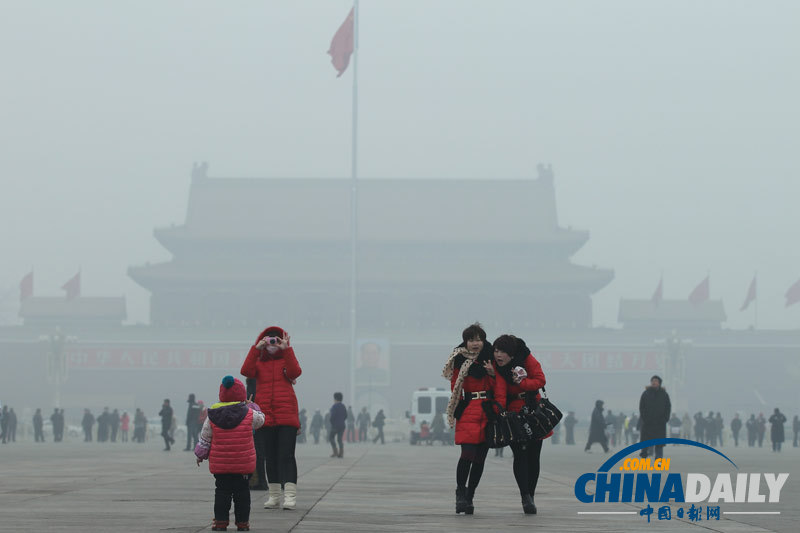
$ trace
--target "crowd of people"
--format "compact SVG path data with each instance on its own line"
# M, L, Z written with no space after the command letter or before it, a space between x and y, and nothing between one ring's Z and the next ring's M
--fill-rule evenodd
M386 417L381 409L373 419L365 406L356 416L351 406L344 406L342 392L333 393L333 404L324 414L317 408L309 423L306 410L299 410L294 386L302 371L286 331L273 325L260 332L239 370L245 381L225 375L219 390L219 402L207 407L191 393L187 400L185 451L194 451L198 464L206 460L215 479L214 530L226 530L232 501L238 531L249 531L250 489L267 491L264 509L296 509L297 499L297 477L296 444L308 442L306 431L319 444L322 430L332 449L331 458L343 458L345 443L368 442L368 431L374 427L373 443L385 443L383 431ZM523 339L505 333L489 343L483 326L475 322L462 332L462 342L451 352L441 375L450 381L451 393L445 412L435 414L430 425L424 420L419 440L426 442L442 439L448 422L461 453L456 465L455 513L474 514L474 496L482 477L489 448L486 437L489 416L485 405L492 403L511 413L519 413L539 403L546 381L543 369ZM714 446L723 446L725 424L720 412L680 417L672 411L670 400L659 376L654 375L640 398L638 411L629 414L605 412L603 400L597 400L591 416L585 452L598 442L606 453L614 447L668 437L691 439ZM81 422L85 442L129 442L128 432L133 424L132 442L144 442L148 435L148 419L138 407L132 419L128 413L106 407L97 418L86 408ZM536 514L535 494L539 476L542 445L547 438L556 445L560 440L561 423L541 438L509 445L513 453L512 472L525 514ZM744 427L749 447L762 447L768 422L773 451L780 452L785 436L786 417L777 407L768 419L761 413L742 421L737 412L729 424L735 447ZM166 452L176 443L177 418L169 399L165 399L158 413ZM13 409L4 405L0 411L0 438L4 444L16 440L17 416ZM64 440L64 409L56 408L50 418L54 442ZM575 428L579 422L573 410L562 421L567 445L575 445ZM34 441L44 442L44 418L39 408L33 416ZM640 456L663 457L663 444L641 449ZM797 447L800 422L796 414L792 422L793 446Z
M307 414L305 409L300 410L300 431L297 438L299 444L308 442L307 431L315 444L319 444L321 438L326 442L330 442L332 438L338 438L334 426L335 422L342 430L342 441L348 443L363 443L368 441L385 443L384 429L386 417L381 408L373 419L365 406L356 416L353 411L352 406L348 406L344 412L338 416L344 421L332 420L332 407L323 414L321 409L316 410L307 424ZM368 437L369 429L374 429L375 437ZM338 402L334 394L334 405ZM337 411L342 412L338 407Z
M769 419L761 412L756 416L753 412L745 422L740 417L739 413L735 413L729 424L727 432L721 412L710 411L705 416L700 410L692 416L687 412L680 418L677 413L672 412L668 396L661 386L661 380L657 375L645 394L651 395L655 394L663 400L646 403L649 407L656 406L656 411L642 417L642 404L639 411L627 415L622 413L614 414L610 410L604 415L603 400L597 400L591 417L588 440L584 450L589 452L593 444L599 443L605 452L614 447L632 444L648 438L663 438L667 437L692 440L714 447L723 447L726 440L733 443L734 447L738 447L741 432L744 427L748 447L763 447L769 423L769 438L773 452L780 452L786 437L786 429L787 417L776 407ZM566 433L566 444L575 445L574 428L578 421L573 411L569 411L563 422ZM658 421L659 427L662 422L666 422L666 429L653 436L651 432L642 433L642 418ZM793 434L793 447L798 447L800 438L800 418L794 414L790 428Z
M149 426L148 419L140 408L136 408L133 418L125 410L120 414L118 409L111 410L107 407L96 417L89 408L84 409L79 428L72 426L75 438L78 431L82 432L84 442L132 442L143 443L155 433ZM48 433L53 442L63 442L67 425L64 408L55 408L49 418L50 424L46 429L45 419L39 407L31 418L34 442L45 442ZM196 402L192 393L188 401L189 405L186 420L187 444L185 450L189 451L194 449L199 431L205 418L207 410L202 401ZM12 407L4 406L0 413L0 439L3 443L16 442L18 419ZM173 444L179 420L174 416L167 398L160 412L162 429L160 436L165 437L165 443Z

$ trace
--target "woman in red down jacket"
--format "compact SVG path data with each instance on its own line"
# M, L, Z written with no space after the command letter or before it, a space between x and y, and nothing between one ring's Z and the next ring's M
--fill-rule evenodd
M293 386L302 371L290 343L289 333L274 325L262 331L251 348L241 368L241 375L256 380L255 402L266 416L264 426L255 432L255 444L257 455L257 468L260 480L268 479L269 497L263 508L272 509L279 507L282 488L284 497L283 509L294 509L296 505L297 466L295 456L296 435L299 427L298 405Z
M486 341L486 334L480 324L476 323L466 328L462 334L463 341L451 354L443 370L443 377L450 379L452 392L446 415L451 428L455 424L455 443L461 445L461 455L457 466L456 513L474 514L473 497L483 472L485 460L488 450L485 435L487 420L482 404L497 394L500 404L505 406L505 383L499 383L503 391L496 391L496 380L486 371L492 368L492 347Z
M540 399L539 389L545 386L546 380L540 364L535 358L523 340L512 335L502 335L493 342L496 378L498 384L506 383L507 407L508 412L519 412L527 401L534 401ZM514 474L521 496L523 509L526 514L536 514L537 510L534 501L534 497L539 475L542 440L535 440L521 444L511 444L510 446L514 454L513 467ZM552 432L544 437L550 437Z

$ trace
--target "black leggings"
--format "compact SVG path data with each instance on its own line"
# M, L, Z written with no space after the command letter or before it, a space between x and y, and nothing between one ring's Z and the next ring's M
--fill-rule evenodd
M260 477L265 463L266 479L271 483L279 483L283 486L286 482L297 483L297 466L295 456L295 451L297 428L290 426L270 426L258 429L255 434L255 444L257 456L257 468Z
M485 442L480 444L461 444L461 456L457 465L457 487L463 487L467 486L474 491L478 485L484 469L485 460L489 449Z
M514 454L513 463L513 469L515 478L521 495L529 494L534 496L540 471L540 457L543 441L537 440L523 444L513 444L510 446Z

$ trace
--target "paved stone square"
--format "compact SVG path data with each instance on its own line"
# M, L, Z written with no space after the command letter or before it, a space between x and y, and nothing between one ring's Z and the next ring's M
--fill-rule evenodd
M724 532L797 531L800 520L800 448L787 447L782 454L773 454L769 449L723 448L743 472L790 472L779 504L721 504L722 511L780 511L780 515L725 515L722 519L692 523L686 520L659 521L654 512L650 524L638 513L643 504L583 504L577 501L572 490L580 473L595 472L607 456L596 447L593 454L584 454L582 446L551 445L548 441L542 452L542 474L536 496L539 515L523 515L511 468L511 452L507 448L502 459L490 452L485 473L475 498L475 515L454 515L454 474L459 448L442 446L414 446L404 443L346 445L344 459L330 459L327 445L298 445L298 507L295 511L263 510L264 494L253 492L252 530L309 532L354 531L485 531L497 530L584 531L720 531ZM197 468L191 453L176 449L165 453L157 441L142 444L22 442L0 446L0 531L160 531L193 532L210 530L213 502L213 480L205 464ZM665 455L672 458L671 471L710 473L736 471L722 459L697 448L671 447ZM634 515L578 515L578 511L633 511Z

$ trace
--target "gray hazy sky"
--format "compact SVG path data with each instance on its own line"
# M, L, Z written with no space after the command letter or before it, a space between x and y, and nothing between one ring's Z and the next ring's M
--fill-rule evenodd
M792 329L800 326L800 305L785 310L783 292L800 277L797 203L800 196L800 32L800 3L792 1L614 1L592 2L362 0L360 34L360 170L364 177L533 178L537 161L553 163L561 225L591 230L591 242L574 257L576 263L615 268L616 280L595 296L595 323L614 326L620 297L650 297L663 270L666 298L684 298L710 271L712 298L723 298L731 327L748 327L754 313L738 311L755 270L759 276L759 326ZM130 320L146 321L149 295L126 276L127 266L170 259L152 236L152 228L184 221L192 160L209 160L211 176L342 177L350 175L351 70L337 80L326 49L352 4L346 0L278 2L141 2L4 0L0 6L0 215L2 221L0 289L10 290L15 304L17 282L34 266L37 295L59 295L61 284L82 268L84 295L127 295Z

